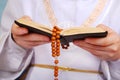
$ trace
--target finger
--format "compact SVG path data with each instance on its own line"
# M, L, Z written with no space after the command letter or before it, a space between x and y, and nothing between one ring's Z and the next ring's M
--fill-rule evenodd
M106 46L110 45L119 40L117 33L116 34L113 30L108 27L101 24L101 25L96 26L99 27L100 27L107 31L108 31L108 35L106 37L102 38L86 38L85 41L91 44L103 46Z
M40 41L43 42L41 41L46 42L46 41L49 42L50 40L51 39L47 36L42 35L33 33L25 35L21 36L18 36L19 39L29 42L38 42Z
M33 47L45 44L50 43L46 41L40 41L38 42L27 42L28 45Z
M86 47L90 49L101 51L103 51L115 53L118 49L118 44L114 44L107 46L100 46L87 43L83 41L77 41L77 40L73 42L74 44L80 47Z
M115 54L106 52L104 51L100 51L91 49L83 46L82 48L86 50L95 56L103 60L108 60L106 61L114 60L114 58ZM116 58L115 57L115 59L116 59Z
M14 23L12 29L12 31L11 32L15 35L23 35L28 33L28 30L25 28L19 26ZM31 21L33 20L28 16L24 16L22 17L21 18Z
M18 45L24 48L28 49L41 45L49 43L49 42L46 41L42 42L41 41L37 42L33 42L23 41L19 40L18 42L17 40L17 44L20 44Z
M95 27L99 27L106 31L108 31L108 33L110 33L114 32L112 29L107 26L103 24L99 24L99 25Z
M28 16L26 15L21 18L31 21L33 20Z
M107 50L106 47L100 46L95 45L87 43L83 41L79 41L77 40L73 42L74 44L80 47L87 47L88 48L97 50L102 51L106 51Z
M115 42L119 42L119 38L117 34L111 34L106 37L104 38L86 38L85 41L86 42L90 44L101 46L107 46L117 43Z
M28 32L29 31L25 28L20 27L15 24L14 23L11 30L12 34L17 36L18 34L18 36L27 34Z

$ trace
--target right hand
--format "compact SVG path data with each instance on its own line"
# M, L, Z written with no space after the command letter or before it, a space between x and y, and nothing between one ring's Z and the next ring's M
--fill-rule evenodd
M14 23L12 26L11 32L12 34L12 36L15 42L20 46L27 49L33 48L33 47L47 43L51 42L50 41L50 38L46 36L34 33L31 33L29 34L27 29L25 28L20 27ZM32 21L30 18L31 17L25 16L21 17L24 18L24 19Z

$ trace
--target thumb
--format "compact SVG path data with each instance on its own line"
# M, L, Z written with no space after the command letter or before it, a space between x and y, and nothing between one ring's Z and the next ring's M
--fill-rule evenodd
M112 33L114 31L112 29L105 25L101 24L97 25L99 26L95 26L101 28L106 31L108 31L108 33Z
M28 29L21 27L20 27L14 23L12 27L11 32L13 35L18 35L19 36L23 35L28 34Z

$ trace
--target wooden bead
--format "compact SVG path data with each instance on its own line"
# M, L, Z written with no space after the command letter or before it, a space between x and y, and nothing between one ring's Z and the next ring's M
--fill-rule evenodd
M52 40L51 43L54 44L56 43L55 40Z
M56 31L56 34L60 34L60 31Z
M50 45L53 47L55 47L56 46L54 42L53 44Z
M58 77L58 72L53 75L56 77Z
M61 29L56 26L53 27L59 31Z
M57 53L56 56L60 56L60 53Z
M57 70L59 69L58 66L55 66L54 69Z
M56 40L56 37L52 37L51 40Z
M56 57L56 54L52 54L52 57Z
M56 33L52 33L52 36L56 36Z
M53 32L56 32L57 30L55 28L51 31Z
M59 39L61 37L58 35L56 35L56 38Z
M55 45L58 47L61 45L59 44Z
M60 50L56 50L56 53L60 53Z
M58 46L57 45L56 50L60 49L60 46Z
M60 40L58 39L55 41L58 43L60 43Z
M55 60L54 63L57 64L59 63L59 60Z
M55 51L57 49L54 47L52 47L52 51Z
M54 68L54 78L55 76L54 80L58 80L57 76L58 78L58 69L59 69L57 65L56 64L60 63L58 62L60 61L56 59L59 55L60 57L60 33L61 29L60 29L56 26L54 26L52 32L51 45L52 49L51 47L52 51L52 57L55 57L54 64L56 65Z

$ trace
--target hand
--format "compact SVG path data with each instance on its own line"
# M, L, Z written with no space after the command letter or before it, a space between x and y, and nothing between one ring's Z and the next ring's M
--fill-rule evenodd
M111 29L106 26L101 24L101 25L96 26L99 27L103 28L103 29L108 31L108 33L107 37L103 38L87 38L84 40L77 40L73 42L74 44L90 52L92 52L90 53L100 58L101 59L109 61L117 60L120 59L120 36L115 32Z
M32 33L28 34L28 30L25 28L20 27L14 23L12 26L11 32L12 34L12 36L15 42L20 46L27 49L32 48L36 46L44 44L50 42L50 41L49 37L43 35ZM25 17L21 17L27 20L33 21L27 16L23 16Z

